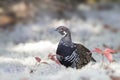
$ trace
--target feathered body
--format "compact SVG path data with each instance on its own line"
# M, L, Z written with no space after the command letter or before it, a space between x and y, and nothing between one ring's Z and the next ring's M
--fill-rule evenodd
M56 52L57 58L61 64L67 67L71 67L79 69L80 68L81 68L87 64L92 60L93 61L95 61L92 56L92 53L89 51L91 50L89 50L81 44L73 43L71 38L71 34L68 28L64 27L65 26L61 26L56 29L61 35L64 35L60 41L58 45L57 51Z

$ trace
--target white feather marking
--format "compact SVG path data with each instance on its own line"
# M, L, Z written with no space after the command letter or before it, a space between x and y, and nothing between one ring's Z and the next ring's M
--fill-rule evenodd
M79 56L80 55L76 54L76 49L70 56L66 56L65 59L65 61L74 62L78 62L79 58Z

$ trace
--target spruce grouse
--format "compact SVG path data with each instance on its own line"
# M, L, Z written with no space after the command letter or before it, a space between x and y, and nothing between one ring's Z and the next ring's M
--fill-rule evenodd
M74 68L79 69L86 65L91 61L97 62L96 61L92 56L92 54L89 49L88 49L81 44L73 43L71 37L71 33L70 31L67 27L61 26L57 28L56 27L56 31L58 31L62 36L63 34L63 36L58 45L57 51L56 52L56 56L60 63L66 67L70 67Z

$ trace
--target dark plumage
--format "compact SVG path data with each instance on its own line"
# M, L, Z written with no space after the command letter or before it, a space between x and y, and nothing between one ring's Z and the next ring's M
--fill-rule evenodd
M60 41L58 45L57 51L56 52L57 58L61 64L67 67L70 67L77 68L77 69L81 68L86 65L92 60L92 61L96 62L92 56L92 54L89 49L88 49L81 44L73 43L71 37L71 33L68 28L64 27L65 26L61 26L57 28L56 31L58 31L62 36L63 34L63 37Z

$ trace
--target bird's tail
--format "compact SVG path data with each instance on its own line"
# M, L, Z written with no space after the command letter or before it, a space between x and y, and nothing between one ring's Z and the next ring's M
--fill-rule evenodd
M91 61L96 62L96 61L92 56Z

